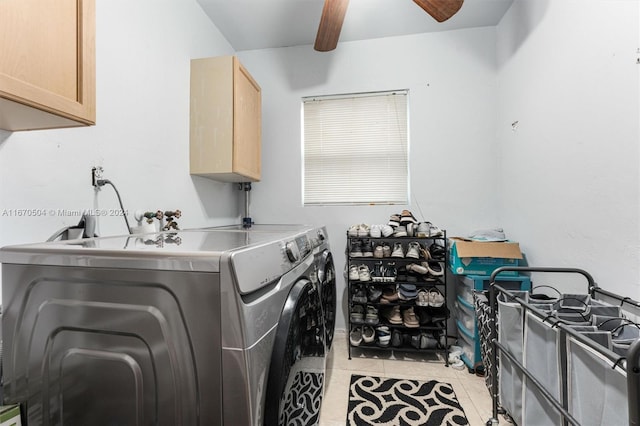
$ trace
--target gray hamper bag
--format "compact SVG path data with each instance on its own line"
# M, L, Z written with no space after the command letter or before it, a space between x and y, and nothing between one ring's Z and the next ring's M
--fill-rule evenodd
M558 329L552 327L528 311L525 316L524 349L524 366L544 387L553 397L561 402L561 377L564 373L560 367L560 354L559 350L560 336ZM524 384L523 425L530 426L562 425L562 419L559 413L545 398L534 384L525 379Z
M626 372L619 366L613 367L613 363L601 354L578 341L569 335L567 341L568 397L569 411L582 426L621 425L628 425L628 409Z
M523 319L524 309L517 301L508 301L506 294L500 293L498 297L498 341L521 363L523 359ZM523 373L505 356L499 351L498 363L499 367L498 377L499 393L499 398L501 405L517 424L522 424L522 409ZM528 292L514 291L515 296L527 301Z

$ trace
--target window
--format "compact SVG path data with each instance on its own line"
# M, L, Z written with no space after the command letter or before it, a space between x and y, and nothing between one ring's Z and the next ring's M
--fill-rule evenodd
M303 205L350 204L408 204L408 135L407 90L400 91L303 98Z

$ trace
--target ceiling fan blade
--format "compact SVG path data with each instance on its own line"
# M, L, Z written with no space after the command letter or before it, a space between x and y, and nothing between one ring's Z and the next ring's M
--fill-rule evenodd
M413 0L417 4L437 21L442 22L447 20L457 13L462 6L464 0Z
M337 45L349 0L325 0L318 30L314 46L315 50L323 52L335 49Z

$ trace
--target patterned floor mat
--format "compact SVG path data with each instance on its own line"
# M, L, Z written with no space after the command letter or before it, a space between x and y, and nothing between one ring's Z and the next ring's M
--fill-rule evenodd
M413 426L417 425L432 426L445 425L449 426L469 424L464 412L450 384L434 381L422 381L403 379L382 378L370 376L352 375L350 387L347 420L347 426L387 425L392 426Z

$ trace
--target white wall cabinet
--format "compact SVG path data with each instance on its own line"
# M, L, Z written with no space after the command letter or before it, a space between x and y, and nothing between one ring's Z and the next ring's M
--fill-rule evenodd
M190 147L190 174L227 182L252 182L259 181L261 176L261 90L259 86L235 56L195 59L191 61Z
M85 126L95 124L95 0L1 0L0 5L0 128L12 131Z

